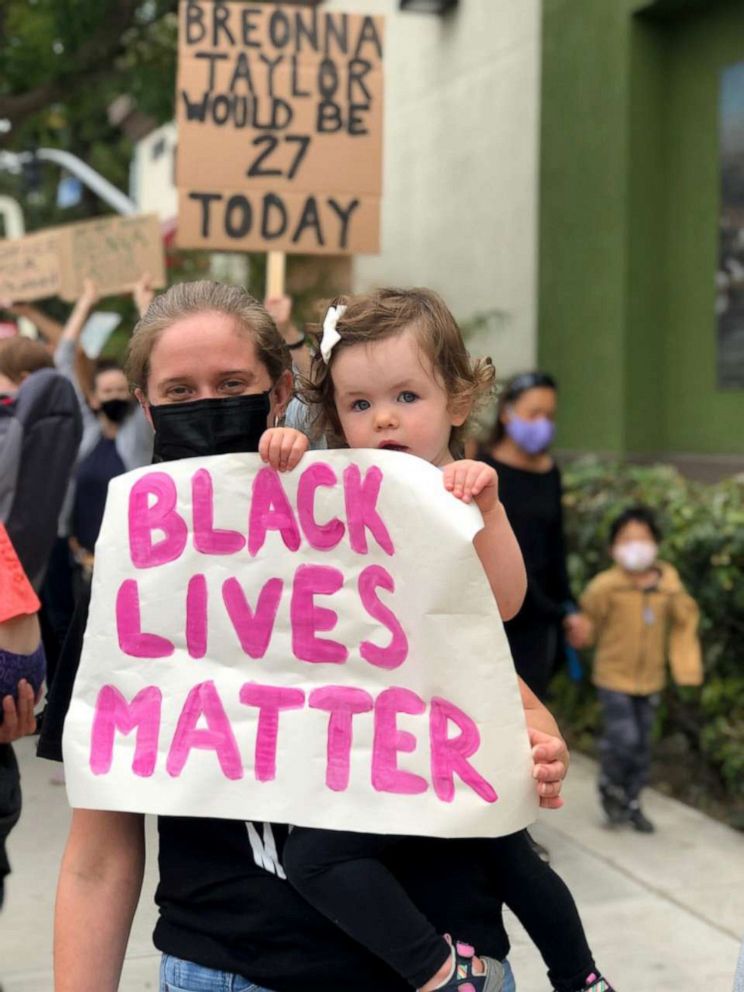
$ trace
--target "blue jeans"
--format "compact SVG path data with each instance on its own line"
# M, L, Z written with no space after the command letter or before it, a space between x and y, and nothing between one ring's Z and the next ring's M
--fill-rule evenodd
M233 974L208 968L165 954L161 959L160 978L160 992L270 992L245 979ZM506 958L502 963L505 972L502 992L516 992L515 979L509 962Z
M238 975L205 967L164 953L161 960L160 973L160 992L270 992L265 989Z
M509 962L507 958L502 961L504 969L504 983L502 988L502 992L516 992L516 984L515 977Z

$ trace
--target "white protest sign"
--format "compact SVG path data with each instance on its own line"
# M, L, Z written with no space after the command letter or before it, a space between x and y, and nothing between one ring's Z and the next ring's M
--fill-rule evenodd
M440 471L421 460L392 451L310 452L293 472L279 475L250 454L196 458L139 469L112 480L96 554L93 595L79 673L65 727L64 754L69 800L76 807L287 822L300 825L385 833L486 837L514 832L534 819L537 803L528 738L513 665L497 607L471 541L481 526L480 513L445 492Z

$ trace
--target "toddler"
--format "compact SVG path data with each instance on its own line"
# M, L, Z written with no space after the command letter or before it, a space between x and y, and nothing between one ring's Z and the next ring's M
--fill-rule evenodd
M473 541L504 620L514 615L522 603L526 582L521 554L499 498L496 471L484 463L456 458L465 426L473 410L491 391L494 373L489 361L470 362L458 325L442 300L429 290L382 290L332 306L326 317L319 351L303 398L316 413L316 429L338 445L400 451L423 458L442 469L444 487L458 499L478 504L485 524ZM395 842L395 837L294 827L284 853L287 878L311 904L423 992L439 989L449 992L500 992L505 977L500 961L478 956L467 944L441 936L413 904L384 863L384 854ZM545 958L553 985L560 992L612 992L596 971L573 900L562 880L534 853L524 832L482 842L484 871L495 870L500 888ZM258 452L276 469L291 469L298 463L308 443L295 431L275 427L263 435ZM520 682L523 701L529 700L529 690Z
M660 692L666 683L665 659L668 652L673 678L678 685L701 685L703 675L700 646L697 634L699 612L696 603L686 591L675 568L657 558L661 533L651 509L640 505L625 510L610 525L610 551L616 565L594 577L579 601L585 626L573 645L578 648L596 642L593 675L603 713L603 729L599 744L600 758L599 796L609 824L630 823L638 832L651 833L655 827L642 811L638 797L648 778L651 756L651 733Z

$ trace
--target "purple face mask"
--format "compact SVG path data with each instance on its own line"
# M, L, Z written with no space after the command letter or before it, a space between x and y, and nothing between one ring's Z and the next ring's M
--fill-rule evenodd
M532 455L545 451L552 443L555 433L555 424L546 417L541 417L534 420L525 420L512 413L510 420L505 423L505 430L509 437L526 453Z

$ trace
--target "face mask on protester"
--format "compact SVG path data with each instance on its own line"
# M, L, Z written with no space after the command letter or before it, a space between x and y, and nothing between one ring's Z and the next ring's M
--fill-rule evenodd
M624 569L630 572L642 572L650 568L657 559L658 547L653 541L630 541L617 545L613 550L613 556L616 562Z
M108 420L115 424L121 424L132 409L133 405L131 400L118 398L102 401L100 407L100 411L106 416Z
M236 396L223 399L207 399L184 403L154 405L150 407L155 434L154 439L153 462L162 462L191 457L242 452L257 452L261 435L266 429L270 406L270 390L264 393Z
M508 436L527 454L534 455L545 451L551 444L555 435L555 423L546 417L542 417L532 420L525 420L512 413L510 420L505 423L505 430Z

